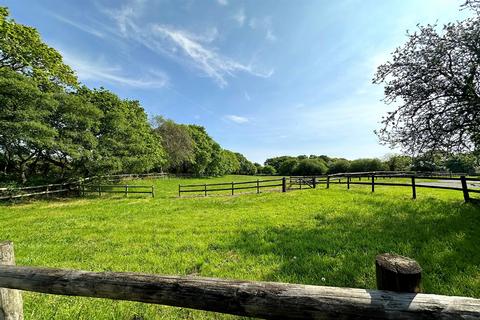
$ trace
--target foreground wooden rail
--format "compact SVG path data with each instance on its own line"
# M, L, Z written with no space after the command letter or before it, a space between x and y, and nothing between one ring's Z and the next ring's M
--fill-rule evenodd
M402 256L383 254L376 257L377 284L381 289L408 291L408 293L385 291L266 282L241 281L199 277L154 275L135 273L97 272L14 266L13 244L9 241L0 243L0 256L6 265L0 264L0 319L13 320L23 320L23 309L21 297L18 290L23 290L51 294L100 298L134 301L211 311L236 315L269 319L473 319L480 318L480 299L416 293L420 290L421 269L416 261Z
M127 300L212 311L237 315L265 318L302 319L307 318L324 319L472 319L480 317L480 300L471 298L409 293L398 293L387 291L329 287L265 282L236 281L211 278L168 276L131 273L92 272L12 266L0 266L0 287L53 294Z

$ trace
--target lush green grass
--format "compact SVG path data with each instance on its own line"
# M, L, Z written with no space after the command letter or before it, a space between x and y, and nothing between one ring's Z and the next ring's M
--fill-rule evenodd
M321 188L284 193L278 192L224 196L177 198L178 184L202 182L206 180L164 180L127 182L138 184L156 184L156 198L143 195L128 197L114 196L64 200L44 200L21 204L0 206L0 238L15 241L17 264L101 271L123 271L183 275L189 274L225 278L259 280L364 288L375 288L374 258L377 253L390 252L404 255L417 259L424 269L424 292L480 297L480 207L463 203L462 192L418 188L418 199L412 202L410 188L378 186L372 195L368 186L354 185L348 192L345 185L332 185L329 190ZM131 319L137 316L147 319L180 318L229 318L223 315L184 309L99 299L65 297L31 293L24 293L26 319ZM207 180L206 182L251 180L251 177L230 177Z

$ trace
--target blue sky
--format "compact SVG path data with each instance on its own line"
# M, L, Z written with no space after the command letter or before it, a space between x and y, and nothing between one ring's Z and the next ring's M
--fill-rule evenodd
M149 115L162 115L181 123L193 123L205 126L212 137L225 148L243 153L252 161L263 162L266 158L279 155L320 154L345 158L380 157L393 151L379 144L373 130L377 129L382 116L391 108L381 102L383 87L370 84L376 67L389 59L391 51L406 41L406 30L415 30L416 24L441 23L460 19L467 13L458 9L463 0L346 0L342 1L300 0L243 1L223 0L136 0L110 1L10 0L4 3L18 22L36 27L45 41L63 54L66 62L76 70L81 81L90 87L106 87L122 97L139 100Z

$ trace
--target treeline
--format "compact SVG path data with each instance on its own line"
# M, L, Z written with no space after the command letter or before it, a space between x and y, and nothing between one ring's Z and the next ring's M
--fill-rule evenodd
M54 49L44 44L37 31L33 28L19 24L8 17L8 9L0 6L0 180L4 182L17 181L34 183L97 175L124 173L139 173L170 170L174 172L189 173L197 175L220 175L230 173L255 174L255 166L240 154L225 150L209 136L203 127L192 125L181 125L159 117L152 124L138 101L119 98L116 94L104 89L90 89L79 83L75 74L69 66L63 63L62 56Z
M263 166L256 164L258 172L269 174L292 175L318 175L351 172L386 171L409 171L432 172L449 172L473 174L479 171L480 162L480 158L473 153L455 154L448 155L439 153L430 152L421 156L413 157L402 155L391 155L382 160L377 158L349 160L342 158L333 158L323 155L319 156L313 155L308 156L302 155L296 157L288 156L283 156L271 158L266 160Z

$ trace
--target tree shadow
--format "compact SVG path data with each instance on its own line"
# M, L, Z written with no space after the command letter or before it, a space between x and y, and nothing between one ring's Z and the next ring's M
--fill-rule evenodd
M432 198L417 202L405 201L387 201L383 198L373 196L357 201L355 207L345 209L340 213L331 214L325 210L311 215L314 221L300 225L269 226L259 227L252 231L242 231L228 243L226 249L235 251L241 254L256 256L260 262L266 259L276 262L276 270L266 275L263 280L362 288L375 288L375 274L374 259L377 254L387 252L404 255L416 259L423 268L423 287L425 292L473 296L480 296L480 289L476 280L480 272L480 255L478 251L480 240L480 212L475 205L444 201Z

